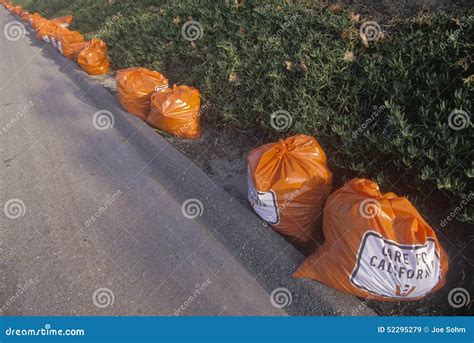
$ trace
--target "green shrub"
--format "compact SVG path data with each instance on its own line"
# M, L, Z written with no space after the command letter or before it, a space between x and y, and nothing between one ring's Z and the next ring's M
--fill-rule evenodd
M18 0L14 1L15 6L16 5L19 5L25 7L25 6L29 6L33 0Z
M384 189L409 194L425 212L431 211L434 198L449 212L472 193L474 172L472 123L462 130L452 130L448 124L448 116L456 109L468 114L473 112L474 87L472 63L474 27L473 12L454 20L443 13L402 21L389 27L390 34L365 46L359 36L360 23L351 21L348 10L336 13L324 8L315 11L306 5L290 4L285 1L272 1L265 4L258 0L230 1L128 1L58 0L34 0L29 10L36 10L47 16L74 14L74 28L90 36L99 33L110 46L109 54L115 67L143 66L163 71L173 82L191 84L201 89L205 103L209 104L205 119L213 121L224 121L242 128L259 128L272 138L300 132L315 135L327 150L333 168L340 175L366 177L376 179ZM285 132L277 132L270 126L270 114L278 110L286 110L292 115L292 126ZM190 43L181 36L182 25L189 20L197 20L203 27L203 38ZM474 205L469 203L457 218L466 221L474 220ZM107 19L120 12L120 18L111 25L106 24Z

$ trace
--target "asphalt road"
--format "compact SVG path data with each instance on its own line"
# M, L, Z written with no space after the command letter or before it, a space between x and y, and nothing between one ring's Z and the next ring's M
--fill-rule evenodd
M0 314L9 315L286 315L285 311L272 306L269 295L209 231L193 218L193 212L183 212L182 203L167 187L165 183L153 176L149 160L144 159L120 132L111 126L103 130L104 112L88 100L84 91L63 72L54 61L45 56L42 46L29 34L18 40L8 40L3 29L6 24L15 20L1 8L0 13L0 164ZM156 151L154 162L159 161L162 151ZM185 170L176 170L176 175L186 177Z

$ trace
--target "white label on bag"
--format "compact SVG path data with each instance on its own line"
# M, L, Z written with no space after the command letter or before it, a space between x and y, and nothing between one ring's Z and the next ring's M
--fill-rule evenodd
M271 190L266 192L261 192L257 190L254 184L250 170L249 168L247 172L248 188L248 199L255 212L264 220L270 224L278 224L280 220L279 213L276 201L276 197L275 193Z
M431 291L438 283L440 279L440 272L439 253L436 249L434 240L429 238L424 245L403 245L384 238L379 233L372 231L367 231L364 236L358 252L356 265L349 280L356 286L364 290L381 296L393 298L414 298L423 296Z

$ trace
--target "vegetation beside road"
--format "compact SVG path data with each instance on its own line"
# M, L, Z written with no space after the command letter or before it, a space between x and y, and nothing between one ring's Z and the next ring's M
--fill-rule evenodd
M425 214L431 212L435 201L447 217L456 207L462 207L456 214L457 219L470 222L474 220L474 202L463 203L463 199L472 199L474 186L473 141L472 123L451 128L449 119L468 120L473 111L474 83L472 60L474 53L474 11L458 16L424 13L412 18L380 24L384 32L374 41L364 41L359 34L359 27L369 19L338 6L321 6L283 1L215 1L205 0L159 1L33 0L27 9L51 18L59 15L74 14L73 28L90 37L98 35L108 43L111 61L116 68L143 66L161 71L174 82L194 85L201 90L206 106L205 120L225 122L242 129L256 128L271 137L282 137L298 132L314 135L327 150L332 168L345 178L360 176L375 179L385 191L393 191L409 195ZM280 109L291 114L291 126L281 133L271 127L270 115ZM191 42L184 39L181 31L183 24L190 20L198 21L203 29L201 38Z

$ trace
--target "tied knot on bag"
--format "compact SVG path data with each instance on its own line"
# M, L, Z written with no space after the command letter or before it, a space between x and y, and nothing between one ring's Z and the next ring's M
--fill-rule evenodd
M277 156L280 159L282 159L287 152L291 152L294 148L295 147L291 144L280 138L278 144L276 148Z

